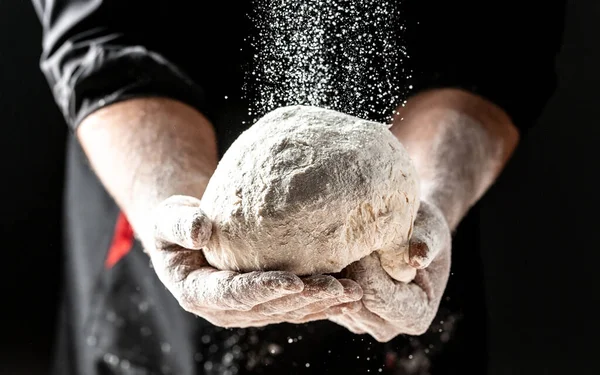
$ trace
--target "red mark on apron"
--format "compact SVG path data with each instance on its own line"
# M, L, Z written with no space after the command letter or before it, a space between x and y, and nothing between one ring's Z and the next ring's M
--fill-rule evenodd
M134 241L134 235L133 230L127 219L123 213L120 213L117 219L113 239L105 261L105 266L108 270L115 265L126 255L131 251Z

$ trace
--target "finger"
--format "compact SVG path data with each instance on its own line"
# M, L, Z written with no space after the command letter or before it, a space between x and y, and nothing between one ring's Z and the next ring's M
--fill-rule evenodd
M326 275L316 275L303 278L304 288L301 293L290 295L256 306L253 310L264 315L279 315L300 309L317 302L343 296L344 292L344 286L334 277Z
M409 264L408 255L408 245L405 250L399 249L395 252L390 250L379 252L381 265L388 275L399 282L408 283L414 280L417 272L417 269Z
M348 312L344 315L347 323L352 325L357 328L357 329L369 334L379 342L387 342L396 336L401 333L400 329L392 323L387 321L373 313L363 306L362 308L355 311Z
M362 301L359 300L330 307L326 312L329 316L343 315L346 314L360 310L362 307Z
M208 321L212 324L220 327L227 328L261 327L268 325L284 323L301 324L318 320L325 320L331 315L335 315L334 311L324 311L316 314L312 314L299 318L294 318L286 314L282 315L266 316L250 311L237 311L232 310L228 311L219 311L216 315L214 310L206 314L200 314ZM344 311L349 311L353 309L353 306L339 306L340 310L342 307Z
M391 278L383 268L382 268L377 254L373 254L362 259L361 261L349 266L348 270L351 274L353 279L357 281L363 288L363 295L362 300L364 304L368 309L381 317L385 320L394 321L410 321L423 319L430 313L429 298L425 292L416 283L408 283L398 282Z
M413 234L411 238L408 254L408 263L412 266L419 269L427 267L438 255L446 246L450 246L451 238L451 234L447 223L441 211L433 205L425 201L422 201L414 225Z
M304 316L296 317L296 311L289 314L285 314L281 316L285 321L292 323L299 324L308 322L318 320L328 319L335 316L342 316L350 312L357 311L361 308L363 302L359 301L351 301L353 302L344 303L332 306L322 311L305 315Z
M288 314L268 316L252 312L240 311L225 311L221 312L216 316L206 319L215 325L228 328L235 327L243 328L249 326L263 326L271 324L287 323L300 324L318 320L325 320L332 316L339 315L359 310L362 307L360 301L341 304L320 312L299 317L292 316Z
M371 331L380 326L385 326L389 323L379 316L370 311L363 305L362 307L353 311L347 311L345 315L348 320L354 323L354 325L366 331Z
M343 294L339 297L322 300L317 302L311 303L299 309L289 312L288 316L296 318L302 318L310 315L319 313L327 310L331 313L341 312L345 305L352 302L358 301L363 297L362 288L354 281L347 279L339 279L338 281L341 283L344 289Z
M259 314L250 313L246 311L228 310L202 310L197 312L198 315L213 325L218 327L227 328L238 328L259 327L263 327L272 324L281 323L273 319L269 320Z
M366 333L363 329L359 328L348 316L344 315L333 315L328 318L328 319L333 322L347 329L351 332L355 334L362 334Z
M207 243L210 237L212 230L212 225L210 221L199 207L201 201L193 197L181 196L172 196L161 203L156 209L153 214L155 238L159 241L178 245L188 249L199 249Z
M175 296L182 284L193 271L204 268L212 269L206 260L202 251L192 250L188 250L176 245L172 245L152 250L148 251L154 269L159 279Z
M325 320L329 317L327 313L323 311L319 313L311 314L301 317L293 317L286 315L279 317L273 316L272 319L280 319L286 322L293 324L302 324L314 321Z
M200 308L208 308L220 310L234 310L247 311L258 305L280 298L287 295L300 293L305 288L301 279L293 273L277 271L245 273L241 274L230 271L221 271L208 267L192 271L180 285L179 294L180 302L188 311Z

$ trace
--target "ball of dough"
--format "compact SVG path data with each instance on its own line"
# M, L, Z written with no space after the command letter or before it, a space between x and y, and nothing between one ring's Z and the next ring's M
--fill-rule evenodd
M213 223L212 235L204 250L208 263L217 268L245 272L259 270L281 270L303 275L335 273L375 251L388 254L389 262L381 257L384 268L393 263L399 274L405 273L401 265L419 205L419 185L413 165L405 149L386 125L365 120L331 110L306 106L281 107L269 113L240 135L223 156L203 195L201 207ZM396 279L407 278L397 274Z

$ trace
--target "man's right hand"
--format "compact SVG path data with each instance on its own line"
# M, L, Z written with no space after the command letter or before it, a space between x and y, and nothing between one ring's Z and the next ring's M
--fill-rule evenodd
M302 323L314 320L326 319L333 314L341 314L349 311L358 305L351 303L362 299L362 290L356 282L346 279L339 279L326 275L318 275L301 278L289 272L273 271L241 273L215 269L208 264L201 249L210 237L212 224L200 209L200 200L187 196L172 196L161 203L154 212L154 232L150 239L143 241L158 277L185 310L200 316L215 325L223 327L237 327L262 326L284 322Z

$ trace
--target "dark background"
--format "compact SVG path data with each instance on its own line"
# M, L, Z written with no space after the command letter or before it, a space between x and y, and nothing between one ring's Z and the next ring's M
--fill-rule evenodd
M482 201L481 235L489 320L490 366L493 374L600 374L596 359L600 338L595 306L599 305L597 266L600 260L599 226L600 202L594 178L600 170L598 158L600 105L596 88L600 82L600 2L571 0L567 8L564 42L557 60L558 88L536 126L523 138L518 150L502 177ZM0 137L2 212L0 226L2 272L0 276L0 374L43 374L50 354L61 265L60 240L60 215L65 127L38 67L41 31L30 2L22 0L0 0L0 125L3 130Z
M0 0L0 127L0 195L2 211L0 221L1 254L0 291L0 374L46 374L45 366L48 360L56 311L61 262L60 233L60 214L63 171L65 126L61 116L54 104L48 87L38 67L39 56L41 52L41 29L30 2L25 0Z

